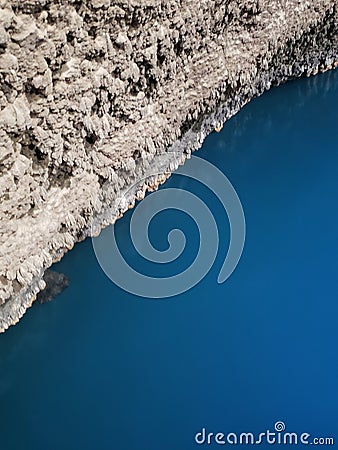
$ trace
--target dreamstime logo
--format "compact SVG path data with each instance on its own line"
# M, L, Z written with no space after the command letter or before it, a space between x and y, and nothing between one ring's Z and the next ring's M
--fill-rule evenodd
M195 443L199 445L227 445L260 445L264 444L271 445L284 445L288 446L293 445L329 445L333 446L336 440L332 437L313 437L307 432L300 433L292 432L287 432L285 422L279 421L274 424L274 432L267 429L263 432L258 433L248 432L237 433L231 432L213 432L207 431L205 427L195 435Z
M277 432L281 432L285 431L286 427L285 423L280 421L279 421L275 423L275 429Z
M100 240L92 239L94 249L98 262L105 273L114 283L127 292L143 297L152 298L167 298L183 293L190 289L203 279L212 267L218 253L219 241L219 230L213 214L205 203L198 197L189 191L178 188L164 188L149 195L134 209L130 223L130 236L134 247L140 256L151 262L159 264L174 262L183 252L186 245L186 239L184 233L178 229L171 230L167 236L168 248L162 251L155 249L149 239L149 226L153 218L159 213L169 209L174 209L188 214L194 221L198 228L199 234L199 246L197 254L191 265L180 273L172 276L159 278L150 276L140 273L129 265L121 253L116 240L115 231L115 226L111 226L111 235L108 242L100 246ZM230 242L227 254L218 277L218 283L224 283L231 275L235 269L241 257L244 246L246 229L243 209L237 193L228 179L220 170L210 163L193 155L189 162L177 170L175 174L196 180L204 185L215 194L222 205L228 217L230 228ZM120 204L125 206L129 199L126 192ZM138 180L134 187L139 185L142 180ZM161 174L151 174L156 178Z

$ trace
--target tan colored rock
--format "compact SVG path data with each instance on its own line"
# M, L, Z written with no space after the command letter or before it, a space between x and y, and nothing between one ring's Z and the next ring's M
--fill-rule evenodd
M59 2L32 0L0 0L0 327L0 332L17 322L44 286L43 273L79 240L90 234L93 218L97 221L92 233L113 222L138 199L143 198L147 189L155 189L201 145L208 133L216 130L254 96L260 95L272 85L284 82L294 77L305 76L338 66L337 0L286 1L272 0L212 0L208 1L172 0L161 2L154 0L93 0L89 2ZM127 198L122 194L137 182Z
M23 155L19 154L14 163L11 169L11 173L18 179L23 177L23 176L31 166L32 165L32 161Z

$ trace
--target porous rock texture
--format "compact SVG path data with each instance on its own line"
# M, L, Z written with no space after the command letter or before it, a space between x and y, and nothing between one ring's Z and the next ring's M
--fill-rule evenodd
M17 322L44 286L43 272L78 241L114 221L138 198L142 198L146 190L155 188L202 143L207 134L218 128L251 99L273 86L295 77L308 76L337 66L338 55L336 0L75 0L0 0L0 222L0 332Z

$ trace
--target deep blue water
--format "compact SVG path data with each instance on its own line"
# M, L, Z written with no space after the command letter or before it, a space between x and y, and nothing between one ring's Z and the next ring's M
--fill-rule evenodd
M197 155L218 166L232 182L243 204L247 225L246 245L240 264L230 279L220 286L216 281L228 244L229 227L221 207L207 190L186 178L173 176L163 188L179 186L204 197L224 233L216 262L207 277L191 290L172 299L154 300L138 298L119 289L102 272L95 258L90 239L80 244L55 267L70 277L70 287L53 302L32 307L19 324L0 337L0 448L4 450L187 450L198 448L193 436L204 427L211 432L272 431L277 420L284 421L288 431L307 432L313 437L332 436L338 441L338 207L338 70L313 78L294 81L274 89L253 101L227 123L220 134L212 134ZM168 211L157 217L149 236L159 248L164 248L170 224L182 222L182 214ZM190 243L180 265L189 265L198 240L193 222L187 220L182 226ZM117 225L119 242L127 253L132 251L127 235L131 211Z

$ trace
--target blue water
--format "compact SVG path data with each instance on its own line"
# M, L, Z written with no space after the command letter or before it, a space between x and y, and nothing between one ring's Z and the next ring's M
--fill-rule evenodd
M247 223L247 239L242 259L232 277L220 286L216 281L227 249L229 234L228 223L218 202L207 190L186 178L173 176L165 186L189 189L202 196L212 210L223 236L216 262L207 277L191 290L174 298L160 301L142 299L123 292L104 275L95 258L90 239L80 244L55 267L71 279L70 287L53 302L32 307L19 324L0 337L0 448L4 450L188 450L198 448L193 436L204 427L210 432L262 432L273 429L276 421L284 421L288 431L307 432L313 436L334 436L338 444L338 207L338 70L310 79L297 80L272 90L252 102L226 124L222 132L210 136L198 155L219 167L233 183L243 204ZM181 214L168 211L150 228L150 237L159 248L165 248L169 223L182 223ZM198 241L193 222L187 221L183 226L189 243L180 265L189 265ZM131 212L118 222L118 235L123 251L132 252L127 233Z

